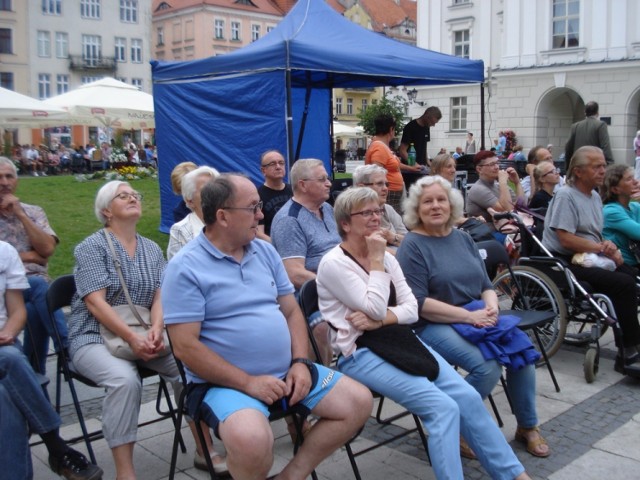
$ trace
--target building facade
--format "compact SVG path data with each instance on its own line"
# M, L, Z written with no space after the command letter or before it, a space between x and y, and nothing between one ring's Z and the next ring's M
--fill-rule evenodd
M44 99L64 93L81 85L106 77L112 77L135 86L148 93L152 91L150 66L151 54L149 40L151 36L151 0L0 0L0 33L2 45L0 50L0 77L3 86L34 98ZM31 130L21 129L19 135L21 142L39 142L41 134L34 130L31 140ZM77 126L73 133L74 142L85 143L90 140L88 130Z
M152 37L154 57L159 60L189 60L219 55L231 52L249 44L267 34L277 25L284 15L279 6L269 0L153 0L153 37Z
M378 33L412 45L416 45L417 18L416 20L417 6L416 0L337 0L340 4L331 6L348 19L363 27ZM383 94L383 88L372 88L333 89L333 110L335 119L350 126L356 126L359 121L357 114L365 110L371 105L379 101ZM369 53L375 56L375 51Z
M599 102L601 118L610 123L609 130L615 161L632 164L634 156L631 150L631 143L640 124L640 3L633 0L548 0L532 2L525 0L489 0L485 1L457 0L418 0L418 46L440 52L484 61L486 70L485 93L485 144L488 149L501 130L512 129L526 151L536 145L554 144L553 154L556 159L564 150L571 124L584 118L584 105L591 100ZM426 105L436 105L443 111L443 119L432 131L430 154L442 147L451 150L464 143L466 132L471 130L480 141L480 85L454 87L419 88L418 99ZM416 116L424 109L414 105L410 114Z

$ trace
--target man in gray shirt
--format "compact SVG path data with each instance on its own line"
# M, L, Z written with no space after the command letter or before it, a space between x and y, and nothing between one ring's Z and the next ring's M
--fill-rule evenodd
M543 242L544 246L554 254L567 260L570 269L578 280L586 282L597 292L605 294L611 299L622 333L622 345L617 344L618 348L623 348L624 356L616 359L615 367L617 371L623 371L625 365L640 362L640 329L637 312L638 302L635 281L635 269L624 264L622 256L614 242L602 239L603 219L602 204L599 196L594 189L603 184L606 164L602 149L586 145L575 152L567 173L567 185L559 190L552 199L546 215ZM571 257L577 253L594 253L609 258L615 262L616 269L612 271L597 267L585 267L571 263Z
M472 185L467 196L466 212L470 216L482 216L490 225L494 221L488 210L490 208L497 212L507 212L513 210L514 206L517 201L524 203L525 199L518 174L512 166L504 170L499 170L499 162L493 151L482 151L475 155L474 161L479 177L478 181ZM517 187L515 192L508 186L509 180Z

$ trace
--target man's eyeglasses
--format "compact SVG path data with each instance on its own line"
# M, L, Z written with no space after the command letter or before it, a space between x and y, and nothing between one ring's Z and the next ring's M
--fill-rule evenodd
M258 212L258 211L262 211L263 205L263 201L259 201L258 203L253 206L247 207L224 207L221 209L226 210L243 210L252 212L255 216Z
M351 212L350 216L362 215L361 216L366 219L371 218L374 214L381 217L384 212L384 208L380 208L378 209L370 209L352 213Z
M495 161L496 162L492 162L484 164L481 164L478 166L483 167L488 167L492 168L498 166L499 164L499 162Z
M272 168L276 166L280 166L283 167L285 166L285 162L283 161L272 161L272 162L265 164L262 165L262 167L267 168Z
M558 168L553 168L555 169L551 170L550 171L543 174L542 177L544 177L551 174L558 174L560 173L560 169Z
M114 196L112 200L119 199L125 201L130 200L128 199L132 198L139 202L143 200L143 195L137 192L122 192Z
M389 185L389 182L383 181L379 181L381 182L369 183L365 183L362 185L369 186L375 186L379 188L386 187L390 186Z
M313 181L321 183L326 183L329 179L329 177L327 176L322 176L324 177L315 178L311 178L303 179L303 181Z

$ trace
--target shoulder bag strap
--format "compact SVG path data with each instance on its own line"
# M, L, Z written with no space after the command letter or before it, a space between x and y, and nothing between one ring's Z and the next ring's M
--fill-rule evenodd
M146 324L133 304L132 300L127 287L122 273L121 266L118 256L116 254L114 246L109 234L107 230L103 228L103 232L112 255L117 273L121 284L121 290L124 294L128 304L134 316L143 328L148 329L149 325Z

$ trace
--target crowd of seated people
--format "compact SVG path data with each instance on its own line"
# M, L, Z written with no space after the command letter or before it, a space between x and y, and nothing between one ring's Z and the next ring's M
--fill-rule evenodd
M455 159L445 152L432 160L432 174L417 181L402 202L403 217L389 203L388 172L375 162L355 169L354 186L337 196L335 210L328 204L329 182L323 161L312 159L296 161L290 174L293 196L276 210L269 237L275 249L260 246L277 254L288 283L297 290L308 279L316 278L321 306L316 320L324 327L313 331L327 351L318 362L328 364L337 356L336 369L415 412L430 432L429 446L436 477L462 477L461 456L479 459L492 478L529 478L481 401L491 393L504 368L517 425L515 436L532 456L545 457L552 452L539 431L535 395L535 354L528 338L518 338L519 355L509 359L486 359L464 329L514 328L499 314L496 296L472 239L455 227L464 210L461 194L451 187L455 177ZM78 371L105 388L102 418L104 432L119 478L135 478L134 448L141 391L137 365L153 368L169 380L177 396L182 388L172 356L159 356L165 350L160 289L165 260L157 245L137 233L142 197L126 182L108 182L97 194L94 212L104 227L76 246L74 274L77 287L70 316L69 351ZM616 370L640 360L640 327L636 318L635 268L639 263L628 241L640 240L640 208L630 200L639 190L630 167L613 165L605 172L604 160L598 148L584 147L575 152L567 176L567 186L558 189L559 174L552 162L542 159L531 170L531 207L548 204L543 242L557 256L567 258L578 252L594 252L613 259L615 272L571 266L572 272L612 299L622 330L622 356L616 359ZM197 238L201 243L209 230L239 235L237 219L247 214L248 228L236 241L246 249L256 241L263 205L260 201L245 207L232 191L220 217L207 219L202 206L201 191L219 176L215 169L184 161L172 173L173 190L181 194L181 208L176 208L167 255L169 260ZM488 210L506 211L525 198L516 170L501 170L494 152L480 150L475 161L480 178L477 192L471 193L467 210L492 220ZM152 327L146 337L134 334L122 324L113 306L127 304L120 294L120 283L106 236L112 240L135 304L146 306L151 311ZM112 356L103 344L99 326L107 327L128 342L140 360L133 362ZM413 355L425 362L424 370L405 370L384 357L390 355ZM211 438L205 438L217 473L227 472L225 455L215 452ZM195 466L206 469L204 450L196 439ZM377 330L394 340L381 349ZM260 161L264 170L272 168L268 154ZM451 365L461 367L467 376L459 375ZM238 188L242 181L234 179L228 184ZM306 435L316 427L305 423ZM218 220L220 227L208 228Z

